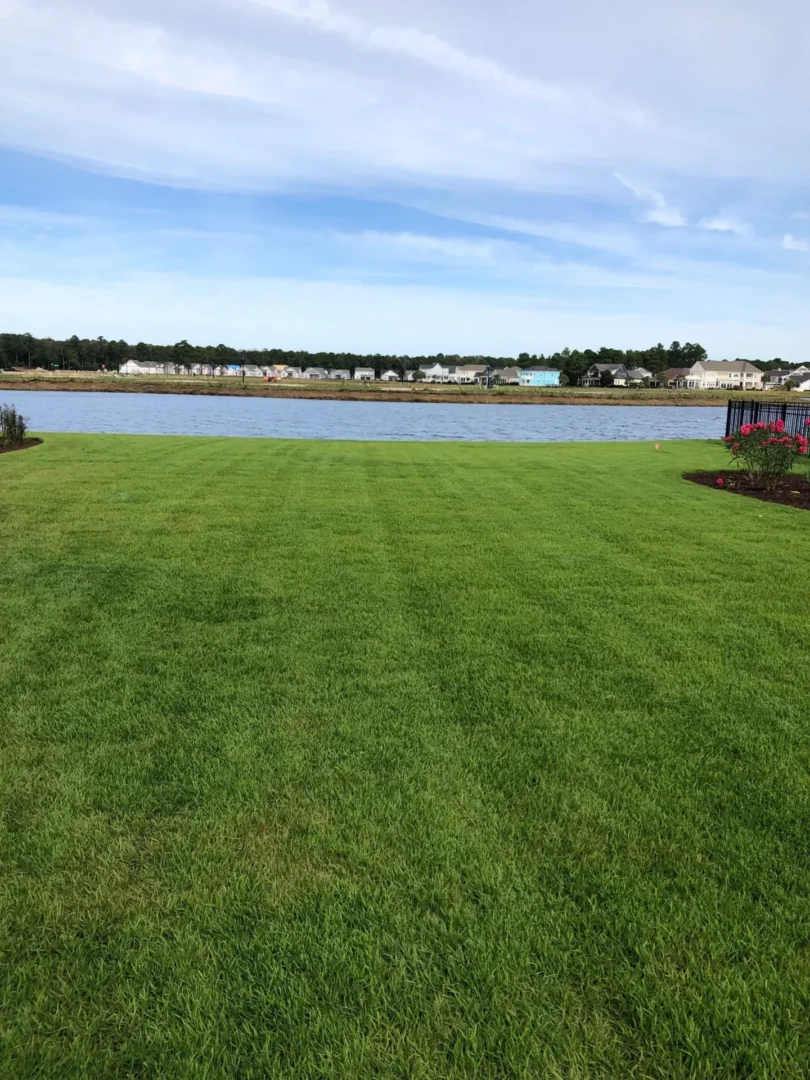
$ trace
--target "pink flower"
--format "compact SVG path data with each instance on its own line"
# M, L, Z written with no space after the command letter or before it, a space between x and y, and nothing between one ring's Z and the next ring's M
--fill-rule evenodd
M716 482L718 486L722 486L724 485L724 481L722 477L718 477Z
M810 418L809 418L805 420L805 426L810 426Z
M781 433L784 431L784 421L780 419L775 422L772 430Z
M744 424L740 429L740 434L745 437L751 434L752 429L752 425L748 424Z

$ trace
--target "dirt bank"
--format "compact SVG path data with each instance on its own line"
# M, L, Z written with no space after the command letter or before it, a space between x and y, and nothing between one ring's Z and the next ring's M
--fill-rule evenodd
M530 391L484 390L460 391L406 387L386 389L337 389L322 385L318 386L266 384L207 382L202 377L198 380L151 381L143 377L123 378L7 377L0 376L0 391L25 390L168 394L314 400L484 404L557 405L724 407L725 399L671 396L646 392L623 394L620 390L590 395L586 393L547 393Z

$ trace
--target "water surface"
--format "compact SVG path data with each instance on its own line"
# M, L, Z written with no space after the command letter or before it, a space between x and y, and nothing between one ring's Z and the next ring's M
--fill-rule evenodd
M354 440L473 441L551 442L556 441L619 441L717 438L724 435L726 408L657 406L495 405L336 401L143 394L135 393L35 391L0 391L0 404L13 404L28 418L31 431L51 432L192 435Z

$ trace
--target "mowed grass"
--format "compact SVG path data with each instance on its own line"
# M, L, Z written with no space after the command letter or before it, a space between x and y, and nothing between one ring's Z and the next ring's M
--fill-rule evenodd
M810 1071L810 661L808 653L810 514L685 484L682 471L726 465L724 453L709 444L515 445L391 444L49 435L42 447L0 457L0 868L0 1075L7 1077L199 1078L806 1077Z

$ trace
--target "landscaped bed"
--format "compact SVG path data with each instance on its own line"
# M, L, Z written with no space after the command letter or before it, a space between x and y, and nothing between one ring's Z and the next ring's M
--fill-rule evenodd
M0 453L7 453L32 447L42 443L42 439L34 437L27 437L21 441L10 444L0 442Z
M684 479L718 490L746 496L768 502L791 506L801 509L810 510L810 484L805 476L793 475L781 477L776 480L772 489L766 489L761 482L749 479L745 474L739 471L713 471L685 473Z
M807 609L810 535L804 515L684 484L682 475L726 467L718 445L363 443L53 435L35 452L0 459L0 1076L277 1080L741 1077L804 1078L810 1075L810 770Z

